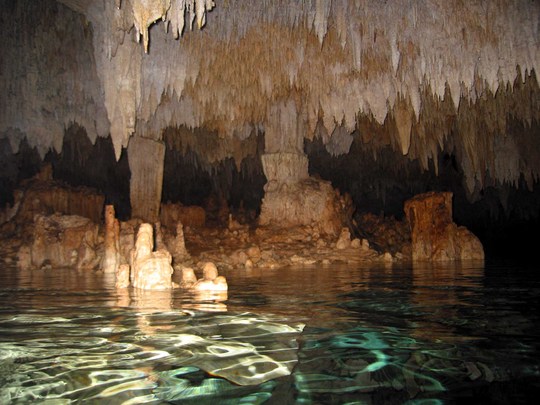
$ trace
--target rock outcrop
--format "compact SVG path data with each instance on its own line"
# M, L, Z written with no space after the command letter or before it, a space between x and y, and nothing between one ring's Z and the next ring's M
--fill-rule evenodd
M66 267L73 267L77 269L94 269L99 263L100 259L96 252L98 244L98 225L87 218L73 215L65 215L55 214L50 216L38 215L35 218L31 242L22 246L19 252L19 267L23 268Z
M484 260L483 246L477 237L464 227L457 226L453 221L452 214L452 192L429 192L416 196L405 202L404 210L411 228L412 246L412 259L416 261L426 260L431 261L466 260Z
M330 235L338 235L344 224L344 220L341 210L340 196L332 187L330 182L312 178L297 183L287 184L270 183L266 186L259 222L260 226L274 225L285 227L311 225L317 225L321 232Z

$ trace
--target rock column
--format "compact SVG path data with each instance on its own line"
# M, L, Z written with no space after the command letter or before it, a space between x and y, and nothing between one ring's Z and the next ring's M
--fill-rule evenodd
M103 272L110 274L115 274L120 263L119 246L119 223L115 216L114 205L107 205L105 208L105 238L104 242L105 248L104 256L101 265Z
M297 111L294 101L287 101L272 107L267 114L267 123L265 129L265 154L261 157L263 170L267 179L259 220L259 225L286 228L292 226L314 225L318 226L321 232L332 235L337 235L343 226L343 219L341 213L340 196L333 189L330 183L309 177L308 168L308 160L303 150L303 135L306 131L303 118Z
M139 218L147 222L154 223L159 221L159 213L162 189L165 147L163 143L150 139L134 136L130 140L128 148L128 157L131 174L130 185L130 199L133 218Z
M141 289L154 290L164 290L173 288L172 278L173 270L171 263L172 258L169 252L165 250L161 250L153 251L154 246L153 237L154 239L152 224L144 223L139 226L135 247L131 254L131 282L133 287Z

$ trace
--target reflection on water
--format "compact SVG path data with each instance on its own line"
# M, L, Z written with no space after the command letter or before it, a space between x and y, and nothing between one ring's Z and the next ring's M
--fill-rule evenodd
M539 321L533 306L540 294L539 277L522 269L496 268L453 264L394 268L388 267L366 268L333 267L243 271L226 274L230 292L216 295L182 291L114 290L114 281L99 274L67 270L20 272L7 268L0 271L0 403L28 403L48 399L61 404L83 399L89 403L320 403L401 403L409 401L454 402L472 395L485 402L495 398L512 403L523 401L539 389Z

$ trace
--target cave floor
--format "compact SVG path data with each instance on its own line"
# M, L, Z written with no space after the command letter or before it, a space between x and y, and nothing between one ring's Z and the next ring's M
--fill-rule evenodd
M368 241L352 240L344 241L336 237L322 236L310 226L298 226L285 229L276 227L253 227L247 226L238 226L233 229L214 227L196 229L188 229L186 233L186 247L191 257L187 260L187 264L199 264L208 261L214 262L218 268L230 269L271 268L278 268L290 266L325 266L337 264L352 264L357 265L375 263L384 263L390 266L393 260L400 260L404 257L399 254L393 257L388 253L381 253L369 247Z

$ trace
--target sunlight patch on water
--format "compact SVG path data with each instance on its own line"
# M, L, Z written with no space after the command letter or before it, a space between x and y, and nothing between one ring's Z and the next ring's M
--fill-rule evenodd
M244 390L250 403L259 403L270 395L260 391L261 384L279 377L290 375L297 361L298 344L296 340L305 325L280 323L268 317L259 317L249 313L209 315L195 312L188 314L171 311L164 313L115 313L97 317L75 315L72 319L37 314L0 317L0 328L11 333L16 341L10 340L7 333L0 345L0 402L31 402L47 400L61 401L78 398L99 403L99 399L114 398L114 402L139 403L176 398L207 397L225 391L238 393L239 386L253 385L258 388ZM28 331L31 338L24 338Z

